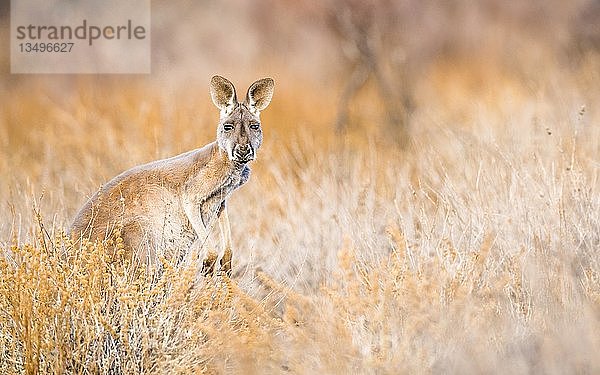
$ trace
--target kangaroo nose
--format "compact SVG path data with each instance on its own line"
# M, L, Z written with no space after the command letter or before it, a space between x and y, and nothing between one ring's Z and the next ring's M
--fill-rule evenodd
M235 152L235 156L239 159L244 160L248 159L251 155L252 153L252 149L249 143L245 145L238 145L236 148Z

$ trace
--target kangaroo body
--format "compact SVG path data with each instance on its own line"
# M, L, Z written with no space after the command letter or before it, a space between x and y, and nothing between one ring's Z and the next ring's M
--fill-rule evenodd
M254 159L262 141L259 113L271 101L273 81L269 79L260 80L251 85L244 103L237 102L233 85L222 77L214 76L211 82L211 95L221 114L216 141L198 149L174 157L137 166L120 174L101 187L83 206L77 214L70 229L72 237L101 240L110 235L115 227L120 226L125 247L131 252L131 256L140 263L154 264L159 256L181 260L193 249L200 249L207 239L209 229L218 221L220 226L223 251L221 267L227 274L231 274L231 239L227 209L227 200L234 191L248 181L250 169L247 163ZM212 273L217 256L210 252L204 262L204 273Z

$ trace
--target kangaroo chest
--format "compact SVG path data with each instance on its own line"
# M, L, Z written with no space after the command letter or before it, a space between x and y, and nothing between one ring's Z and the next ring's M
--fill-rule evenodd
M224 178L221 183L216 186L213 191L208 194L200 203L200 213L203 224L207 226L214 220L216 219L224 207L226 201L233 192L242 185L247 182L251 170L245 165L241 171L242 172L235 173Z

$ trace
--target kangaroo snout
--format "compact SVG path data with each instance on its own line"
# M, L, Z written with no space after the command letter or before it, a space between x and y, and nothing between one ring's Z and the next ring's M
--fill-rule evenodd
M251 144L247 144L243 145L239 144L237 145L236 145L233 151L233 155L235 160L239 161L244 162L250 161L254 159L254 153Z

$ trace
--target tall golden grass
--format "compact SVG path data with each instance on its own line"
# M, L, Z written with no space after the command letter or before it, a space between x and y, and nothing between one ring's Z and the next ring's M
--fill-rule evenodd
M411 143L404 149L398 148L393 129L381 125L378 104L368 86L357 102L364 117L355 117L356 126L343 135L333 133L337 89L281 76L274 101L264 114L265 142L253 167L252 181L234 195L229 206L235 247L233 279L198 277L194 266L175 266L166 258L160 271L130 274L127 262L119 258L122 245L119 232L103 243L74 245L63 233L76 210L101 183L133 165L188 150L213 140L217 116L204 87L176 87L168 91L158 83L141 78L18 77L5 82L0 94L0 210L0 373L600 373L600 203L599 186L600 124L598 59L593 58L572 70L555 67L544 81L529 82L485 64L452 63L433 66L416 93L416 109L412 116Z

